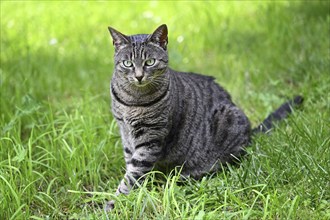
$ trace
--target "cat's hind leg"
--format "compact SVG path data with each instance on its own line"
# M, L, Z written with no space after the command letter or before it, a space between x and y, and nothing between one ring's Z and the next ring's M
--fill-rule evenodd
M244 113L238 108L235 106L226 105L221 107L215 116L218 120L215 120L216 125L213 127L216 127L215 136L216 144L219 154L219 158L220 162L224 164L229 162L238 161L236 160L245 154L245 147L250 144L251 128L250 123L248 119Z

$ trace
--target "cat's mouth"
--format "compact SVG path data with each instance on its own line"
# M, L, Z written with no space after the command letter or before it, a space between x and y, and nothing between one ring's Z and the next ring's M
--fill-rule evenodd
M148 81L135 81L134 84L136 86L142 88L147 86L152 82Z
M135 86L139 88L156 88L157 86L157 85L161 84L159 76L163 75L162 74L161 72L161 74L157 74L151 77L147 77L142 79L142 80L138 81L140 80L135 80L132 82L131 83Z

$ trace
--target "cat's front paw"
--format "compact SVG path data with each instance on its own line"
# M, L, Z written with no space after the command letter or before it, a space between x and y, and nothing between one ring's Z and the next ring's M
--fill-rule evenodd
M114 209L115 205L114 206L115 201L114 200L110 200L112 201L109 201L105 204L104 209L107 213L108 212Z

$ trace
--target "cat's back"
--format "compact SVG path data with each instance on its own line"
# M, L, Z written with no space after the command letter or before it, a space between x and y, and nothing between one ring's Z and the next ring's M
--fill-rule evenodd
M189 99L189 97L198 99L199 102L206 104L206 102L212 102L208 104L216 102L222 102L231 103L231 98L229 94L225 89L215 82L215 78L211 76L208 76L196 73L188 72L178 72L171 69L171 77L176 85L176 90L181 93L186 94L185 97Z
M187 82L192 81L197 82L203 84L210 84L208 83L214 84L214 82L215 78L211 76L208 76L196 73L190 72L181 72L175 71L171 69L171 73L181 80L187 80Z

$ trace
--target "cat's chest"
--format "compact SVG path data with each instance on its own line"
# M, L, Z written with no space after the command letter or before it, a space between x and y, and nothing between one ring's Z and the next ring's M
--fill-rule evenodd
M125 124L130 125L135 125L133 124L137 121L146 120L146 118L150 117L150 110L144 108L138 107L129 108L126 108L121 112L122 118L125 123Z
M144 117L146 115L150 114L151 109L146 108L142 107L126 106L119 103L115 101L113 101L112 106L112 111L115 117L120 120L123 121L127 122L131 120L131 119Z
M170 113L170 105L166 105L165 103L158 103L158 104L146 107L132 106L126 106L119 104L121 103L113 102L112 111L115 118L124 126L128 128L129 127L134 127L138 124L153 124L158 121L162 121L167 119Z

